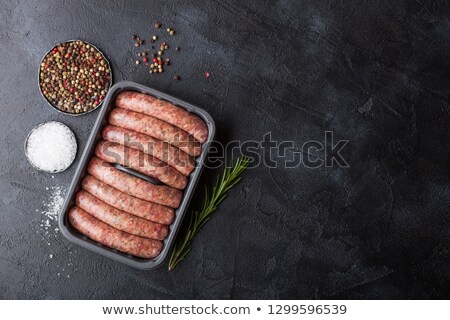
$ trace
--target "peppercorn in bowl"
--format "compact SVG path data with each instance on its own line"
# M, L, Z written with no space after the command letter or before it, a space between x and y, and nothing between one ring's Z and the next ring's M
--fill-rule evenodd
M65 114L74 115L81 115L92 111L96 109L101 105L112 82L112 75L109 63L101 51L91 44L87 42L79 40L72 40L54 46L44 57L41 62L39 72L39 85L42 95L53 108Z

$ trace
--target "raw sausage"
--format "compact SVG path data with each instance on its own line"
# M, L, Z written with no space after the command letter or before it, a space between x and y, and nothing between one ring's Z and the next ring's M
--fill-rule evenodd
M82 182L82 188L102 201L116 208L147 220L166 225L170 225L174 219L174 209L137 198L122 192L97 179L90 175L87 175Z
M201 144L195 140L193 136L182 130L166 122L150 116L120 108L114 108L109 115L109 123L120 127L140 132L151 136L162 141L164 141L178 148L192 156L198 156L201 152Z
M175 147L174 147L167 143L159 140L147 135L131 130L125 129L116 126L108 125L103 129L102 135L105 140L119 143L128 147L140 150L154 157L167 163L179 171L186 176L187 176L191 173L195 166L195 162L193 158L186 153Z
M130 214L108 205L89 193L83 190L80 190L75 197L75 201L77 206L101 221L117 229L139 236L158 240L162 240L166 238L168 233L168 229L167 226L149 221Z
M186 177L178 171L165 163L150 156L138 150L126 147L114 142L106 141L100 141L97 145L95 151L96 155L103 160L112 163L117 163L135 170L158 180L169 186L182 190L186 187L188 181Z
M178 209L182 198L182 192L176 189L170 187L159 185L155 185L151 183L123 172L115 168L111 165L94 156L91 160L88 166L88 173L107 184L123 192L141 199Z
M116 98L116 106L133 111L143 113L165 121L173 125L182 129L195 137L201 143L205 142L208 135L208 130L205 123L201 118L194 114L169 102L144 94L131 91L122 91Z
M70 222L77 230L91 239L104 245L128 254L143 258L154 258L159 255L162 250L163 246L162 242L158 240L144 238L137 236L118 230L99 220L78 207L73 207L69 212L68 216Z

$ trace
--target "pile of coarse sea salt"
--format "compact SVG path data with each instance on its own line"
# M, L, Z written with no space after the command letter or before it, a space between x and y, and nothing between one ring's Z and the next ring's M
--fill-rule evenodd
M31 164L38 169L47 172L60 172L65 170L71 165L75 158L77 150L77 143L74 134L68 127L61 123L52 121L40 125L31 131L26 143L26 155Z

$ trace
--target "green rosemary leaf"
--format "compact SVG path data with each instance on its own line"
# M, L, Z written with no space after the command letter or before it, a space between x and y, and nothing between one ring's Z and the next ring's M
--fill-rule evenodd
M206 187L204 198L201 209L192 213L188 227L183 233L178 235L172 250L170 257L168 269L169 271L174 269L187 255L191 249L191 242L204 225L209 221L213 212L217 209L220 204L227 197L227 192L241 180L240 176L245 170L248 167L250 159L246 157L238 158L233 166L231 161L229 168L225 168L222 174L217 179L211 193L208 193L208 189Z

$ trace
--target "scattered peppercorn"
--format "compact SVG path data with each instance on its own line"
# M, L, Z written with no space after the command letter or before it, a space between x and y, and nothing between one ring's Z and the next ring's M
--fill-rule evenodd
M175 75L174 78L176 80L180 80L181 79L179 75Z
M135 44L133 44L137 47L138 47L144 44L144 39L143 41L140 37L136 36L131 37L133 38L134 41L135 39Z
M96 108L103 100L106 93L109 88L111 79L111 72L108 64L103 57L100 51L83 41L77 40L63 43L53 48L43 59L41 63L39 76L41 92L50 104L62 111L68 113L83 113Z
M209 78L210 74L207 70L204 74L206 78Z
M161 41L160 45L158 46L159 50L155 49L156 45L155 43L158 39L158 35L152 35L149 41L152 42L151 46L152 52L149 53L150 58L145 57L148 55L145 53L150 51L149 47L144 52L138 53L138 57L143 57L142 60L137 60L135 64L140 64L142 61L145 66L149 66L149 73L160 73L164 72L164 66L168 66L171 64L169 58L162 59L162 56L167 54L169 47L168 43L165 41ZM143 44L143 41L137 36L132 36L135 41L135 46L137 47ZM167 32L171 35L174 35L175 30L171 28L167 28ZM156 30L157 29L161 28L161 23L156 21L155 26ZM175 51L179 51L181 49L179 47L175 47Z

